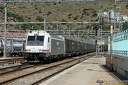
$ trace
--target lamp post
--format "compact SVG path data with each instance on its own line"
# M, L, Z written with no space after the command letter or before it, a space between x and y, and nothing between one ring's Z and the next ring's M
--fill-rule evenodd
M113 57L112 58L113 51L112 49L113 45L112 47L113 43L112 45L113 39L112 40L113 34L113 25L111 23L110 30L110 71L113 71L113 65L112 67Z
M110 71L113 71L113 64L112 66L113 58L112 56L113 52L113 48L112 44L113 40L113 29L112 20L114 20L114 11L112 10L110 10L109 13L110 26L110 55L109 59L110 63Z

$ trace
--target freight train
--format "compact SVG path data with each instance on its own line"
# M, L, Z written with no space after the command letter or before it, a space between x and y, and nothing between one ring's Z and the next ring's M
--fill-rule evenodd
M0 55L3 55L4 49L4 39L2 38L0 38Z
M91 52L94 52L95 50L95 45L87 43L74 39L67 38L63 37L60 35L51 35L47 32L42 30L43 31L39 30L41 31L29 31L27 34L25 46L24 57L28 62L34 61L41 62L48 62L52 61L56 59L70 57L75 55L79 55Z

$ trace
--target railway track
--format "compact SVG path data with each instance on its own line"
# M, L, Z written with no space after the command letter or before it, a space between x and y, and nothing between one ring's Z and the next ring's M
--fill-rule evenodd
M0 58L0 65L3 66L9 64L7 65L18 63L23 63L27 61L23 59L25 58L21 57L6 57L4 58Z
M18 70L17 71L13 71L10 73L8 73L0 75L0 82L1 82L0 84L5 85L34 85L38 84L48 78L54 75L55 75L60 72L66 69L71 67L72 66L77 64L83 61L84 60L89 58L92 57L93 54L91 54L87 55L85 57L85 55L69 59L60 62L60 61L56 63L52 63L51 65L43 65L35 66L30 68Z
M28 65L22 64L24 65L17 65L3 68L0 69L0 75L6 74L9 73L20 70L30 68L35 66L33 65Z

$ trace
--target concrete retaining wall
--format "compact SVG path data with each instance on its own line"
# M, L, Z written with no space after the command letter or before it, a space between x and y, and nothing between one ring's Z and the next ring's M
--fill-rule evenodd
M114 71L120 74L128 79L128 57L124 56L117 55L113 55L113 63L112 61L113 69ZM109 61L110 57L110 54L107 54L106 57L106 64L109 68L110 66L110 59Z

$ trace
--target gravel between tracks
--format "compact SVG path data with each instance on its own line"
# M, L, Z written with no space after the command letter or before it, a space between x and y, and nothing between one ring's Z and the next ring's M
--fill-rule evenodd
M0 78L0 82L11 79L12 78L16 78L14 77L20 76L33 72L37 71L41 69L44 69L44 67L32 67L34 68L25 69L21 71L22 70L18 71L14 72L15 73L1 75Z
M4 74L0 76L0 82L7 80L9 80L13 78L15 78L19 76L21 76L34 72L38 71L38 73L29 75L27 76L25 76L21 78L17 79L12 82L8 84L7 83L5 84L1 84L4 85L30 85L34 83L36 82L34 81L38 81L50 75L66 68L70 66L75 65L73 64L77 62L78 63L82 60L77 60L79 61L72 62L72 64L60 65L57 67L50 68L50 70L45 69L47 70L44 71L43 69L47 67L45 66L46 67L42 66L36 66L32 68L22 70L14 72L15 73L8 74ZM40 70L42 71L39 71Z
M16 80L13 82L8 85L33 85L31 84L35 83L35 81L38 81L51 75L52 74L53 74L60 71L61 70L62 70L68 67L73 65L78 62L80 61L72 61L74 62L63 64L65 65L60 65L56 67L51 68L49 69L43 70L35 74L30 75L32 76L27 76L26 78L26 76L23 78Z

